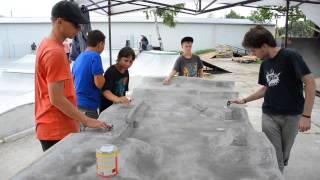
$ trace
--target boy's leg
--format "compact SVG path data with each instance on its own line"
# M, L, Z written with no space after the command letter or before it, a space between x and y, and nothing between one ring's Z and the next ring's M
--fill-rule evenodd
M284 166L283 154L282 145L281 129L280 125L276 119L274 119L274 116L263 113L262 116L262 130L266 135L269 140L273 145L275 149L278 163L278 166L281 172L283 172Z
M283 150L284 166L287 166L290 154L291 149L294 143L296 135L298 134L298 124L300 117L300 115L287 115L289 116L284 116L285 120L284 124L282 128L282 138Z

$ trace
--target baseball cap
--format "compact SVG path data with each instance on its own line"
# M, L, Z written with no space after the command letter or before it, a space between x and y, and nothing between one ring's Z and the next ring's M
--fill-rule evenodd
M71 22L79 24L85 24L89 23L88 19L84 16L79 7L76 3L68 1L60 1L54 5L51 12L51 16L54 18L59 18L59 17Z
M181 44L185 42L189 42L193 43L193 38L191 37L187 37L189 36L182 38L181 43Z

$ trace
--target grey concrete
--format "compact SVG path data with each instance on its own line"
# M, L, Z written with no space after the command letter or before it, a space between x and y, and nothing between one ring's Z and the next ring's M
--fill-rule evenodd
M34 133L33 135L29 135L15 141L10 142L6 143L0 144L0 163L1 161L0 170L0 179L3 180L8 180L18 172L27 166L31 163L35 161L43 154L40 143L39 142L35 137Z
M4 113L0 114L0 125L1 123L0 130L0 139L4 139L6 141L14 140L15 139L22 137L26 134L29 134L31 130L34 126L34 105L35 104L31 103L30 104L22 105Z
M168 75L171 71L177 58L178 58L179 54L175 52L152 51L151 51L142 51L137 57L132 66L129 70L130 76L164 76Z
M245 109L237 107L228 108L224 106L227 99L237 97L237 93L232 92L233 82L218 82L206 81L194 78L176 78L171 86L163 86L160 78L148 78L141 81L144 85L134 90L132 95L133 101L133 106L114 105L101 114L101 118L107 122L114 124L114 130L110 132L89 129L87 132L70 135L47 152L37 161L15 175L12 179L99 179L95 174L95 149L105 144L111 143L117 145L120 152L119 159L119 175L113 179L199 179L213 179L217 180L228 179L284 179L277 167L274 149L263 133L255 131L249 121Z
M0 114L15 108L19 106L34 102L34 69L35 55L27 55L15 61L0 61Z

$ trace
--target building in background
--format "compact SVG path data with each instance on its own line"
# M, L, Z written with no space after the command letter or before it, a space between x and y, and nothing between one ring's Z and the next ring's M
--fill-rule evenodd
M160 31L164 45L164 49L167 51L176 51L180 49L180 41L183 36L191 36L195 39L193 47L194 51L202 49L214 48L217 44L226 44L238 47L241 47L241 42L244 35L250 28L257 25L248 19L225 19L203 18L177 17L176 19L177 23L175 28L170 28L160 23ZM0 59L5 58L16 59L30 53L30 45L33 41L38 45L43 38L49 34L51 23L49 18L8 18L2 17L0 20ZM112 22L112 49L119 49L125 46L128 39L132 47L138 49L139 45L140 35L143 34L148 38L149 42L152 46L159 46L157 39L155 26L153 20L148 20L144 17L128 17L114 16L111 18ZM108 34L108 29L107 18L99 17L91 17L92 29L100 29L103 33ZM271 32L275 31L275 24L264 24ZM109 48L107 43L105 48ZM108 41L108 36L106 40Z

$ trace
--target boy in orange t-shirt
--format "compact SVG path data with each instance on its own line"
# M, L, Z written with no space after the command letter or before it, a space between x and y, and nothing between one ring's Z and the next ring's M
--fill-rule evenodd
M83 123L88 127L94 128L111 129L112 127L101 121L87 117L76 109L76 99L73 82L67 57L64 51L63 42L66 38L73 38L80 29L79 24L84 24L88 22L85 17L83 17L80 9L77 4L67 1L59 1L52 9L52 30L50 36L42 41L38 48L36 56L35 75L35 105L36 131L37 137L40 141L44 152L45 151L69 134L72 133L79 132L79 122Z

